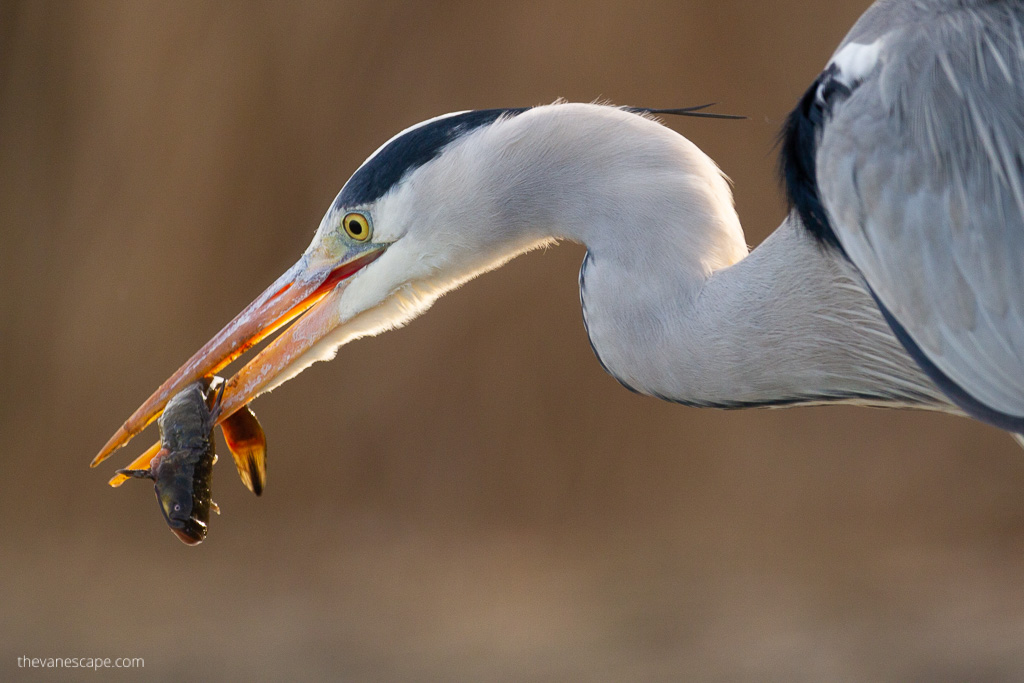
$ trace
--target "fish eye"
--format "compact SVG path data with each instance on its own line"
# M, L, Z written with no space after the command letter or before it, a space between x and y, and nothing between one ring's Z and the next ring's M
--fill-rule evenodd
M177 512L181 510L181 505L179 504L175 504L173 509L176 513Z
M366 242L370 237L372 232L368 216L359 212L350 212L342 219L342 225L347 235L358 242Z

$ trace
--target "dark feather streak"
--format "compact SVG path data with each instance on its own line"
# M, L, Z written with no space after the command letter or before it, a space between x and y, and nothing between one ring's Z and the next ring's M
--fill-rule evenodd
M790 209L797 212L805 228L822 244L835 249L845 256L845 252L829 220L828 213L821 201L816 172L816 155L821 133L835 103L838 99L848 97L852 91L835 78L838 72L837 66L833 65L821 74L805 93L796 107L788 116L779 137L780 149L780 171L784 182ZM820 87L823 98L817 98Z

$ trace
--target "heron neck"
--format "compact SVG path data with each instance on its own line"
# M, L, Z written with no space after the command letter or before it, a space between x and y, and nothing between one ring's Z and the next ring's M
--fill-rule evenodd
M495 229L479 231L504 243L503 258L551 236L581 242L589 249L579 277L584 317L595 352L612 375L639 392L686 403L725 406L830 401L925 404L945 401L896 340L871 298L842 260L826 254L796 222L787 222L749 256L728 183L714 163L690 141L651 121L610 108L585 105L560 105L527 112L487 131L481 145L465 148L481 152L468 188L470 196L491 198L476 224L494 220Z
M647 258L640 269L601 256L601 250L589 251L579 274L584 317L594 350L610 373L635 391L686 404L723 407L829 402L944 407L949 404L898 343L850 266L826 254L795 221L787 221L746 259L703 275L691 256L690 263Z
M798 224L787 223L749 256L727 181L714 163L691 142L653 121L610 107L566 104L535 109L488 127L456 146L415 185L419 193L460 197L444 204L452 213L434 222L433 243L452 229L458 231L443 243L460 247L463 272L433 289L450 288L552 238L582 242L589 251L580 273L584 317L594 349L609 372L636 391L686 403L723 406L843 400L876 403L940 401L938 393L896 341L871 298L839 260L826 255Z

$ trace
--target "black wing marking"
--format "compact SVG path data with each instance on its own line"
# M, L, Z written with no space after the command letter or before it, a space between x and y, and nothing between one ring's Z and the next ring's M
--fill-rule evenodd
M845 252L831 224L826 210L820 198L816 170L816 156L822 130L836 103L850 96L852 89L839 80L839 69L833 64L819 76L805 93L796 107L789 115L780 134L780 170L785 186L790 210L796 210L805 228L822 244L837 250L845 256Z

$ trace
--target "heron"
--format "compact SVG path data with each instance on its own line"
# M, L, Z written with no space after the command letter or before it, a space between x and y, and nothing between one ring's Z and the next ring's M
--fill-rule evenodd
M229 379L223 393L221 419L320 360L328 360L349 341L403 325L428 309L441 295L525 252L561 241L581 242L587 250L578 276L583 319L594 353L606 371L632 391L687 405L731 408L839 403L927 409L969 416L1016 434L1024 432L1024 4L1016 0L877 0L858 20L786 120L780 138L781 170L791 210L773 234L749 253L725 174L696 145L659 122L656 110L563 102L526 108L465 111L439 116L405 129L378 148L345 182L300 259L213 337L135 411L92 461L95 466L153 421L176 391L219 370L274 332L281 332Z

